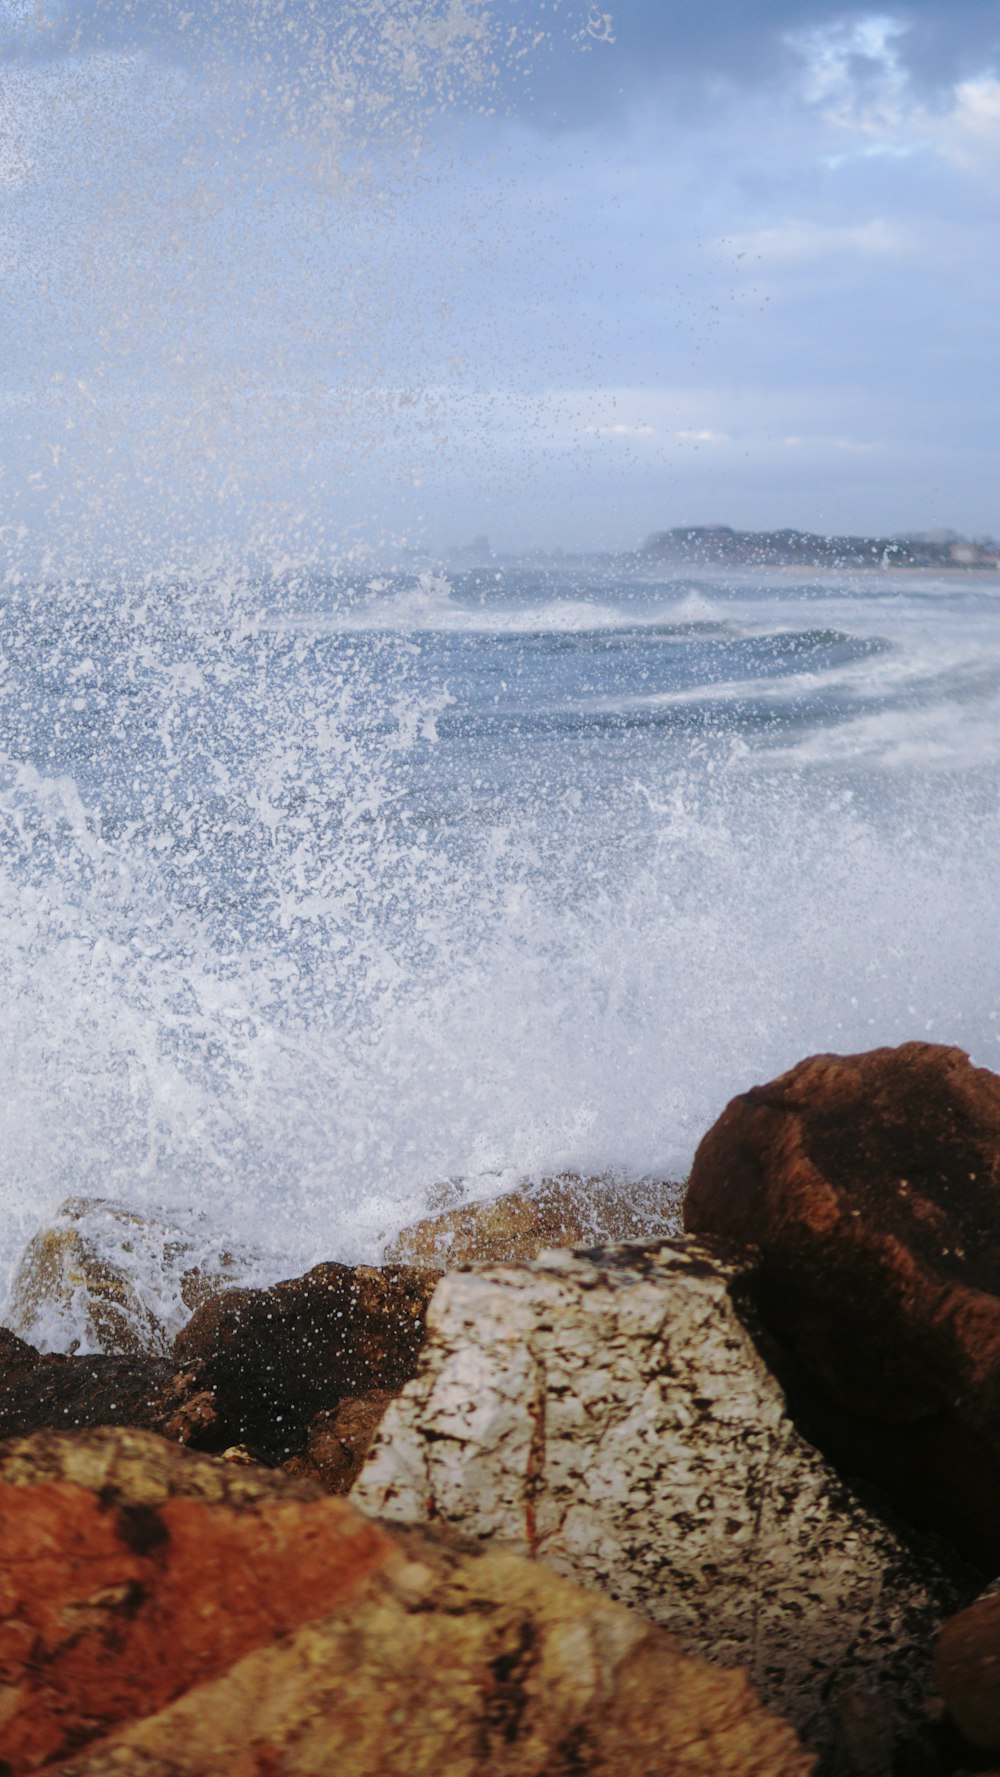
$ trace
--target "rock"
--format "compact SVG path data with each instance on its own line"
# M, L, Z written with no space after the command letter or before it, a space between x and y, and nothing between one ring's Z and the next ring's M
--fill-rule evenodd
M83 1489L108 1505L157 1508L175 1497L195 1498L235 1510L266 1510L273 1501L319 1499L321 1490L312 1482L296 1480L258 1465L229 1464L220 1459L176 1447L145 1431L104 1426L77 1433L50 1431L0 1441L0 1488L29 1489L59 1484ZM5 1510L12 1509L11 1496L4 1492Z
M301 1456L292 1457L282 1465L287 1472L317 1480L327 1493L346 1494L356 1480L380 1422L394 1395L387 1390L377 1390L365 1396L344 1398L337 1408L324 1411L316 1416L309 1428L306 1450Z
M15 1369L0 1369L0 1439L46 1430L78 1430L100 1426L131 1426L156 1431L174 1441L217 1450L232 1441L232 1427L227 1424L198 1364L182 1368L164 1359L140 1357L41 1355L33 1352L34 1363L24 1362Z
M43 1361L40 1353L6 1327L0 1326L0 1391L5 1380L37 1368Z
M57 1761L60 1777L219 1777L329 1777L411 1777L440 1771L450 1777L575 1777L805 1777L812 1767L791 1730L760 1706L743 1674L714 1671L683 1656L661 1631L595 1594L502 1550L460 1549L436 1534L392 1531L290 1479L199 1458L136 1432L30 1439L0 1451L0 1743L8 1777Z
M59 1777L109 1777L257 1777L261 1773L297 1777L428 1777L435 1771L458 1777L679 1777L808 1777L814 1766L785 1724L764 1713L742 1675L714 1672L658 1647L630 1644L620 1625L599 1621L600 1603L579 1592L544 1605L512 1585L510 1557L468 1557L480 1570L443 1584L429 1563L410 1563L404 1582L385 1580L382 1597L342 1622L309 1625L286 1646L272 1646L245 1658L230 1673L108 1741L94 1754L59 1765Z
M909 1550L844 1484L791 1423L783 1394L746 1328L753 1260L724 1258L708 1244L683 1239L589 1254L550 1253L536 1262L448 1275L439 1285L428 1316L428 1336L417 1375L388 1409L351 1499L374 1516L405 1524L431 1520L475 1538L525 1552L647 1614L678 1637L687 1652L747 1669L758 1695L799 1727L808 1744L828 1752L845 1739L844 1713L882 1699L885 1730L897 1746L920 1732L932 1641L942 1618L977 1589L975 1582Z
M99 1425L133 1426L210 1453L246 1445L249 1459L275 1465L293 1457L302 1472L321 1476L329 1489L342 1492L351 1484L383 1407L413 1371L424 1334L424 1313L439 1274L402 1267L381 1270L330 1264L265 1290L226 1290L206 1301L177 1339L170 1357L40 1354L8 1332L0 1346L0 1438L46 1429L82 1429Z
M164 1354L178 1328L209 1295L245 1274L259 1255L215 1243L198 1215L141 1213L107 1199L66 1198L51 1225L32 1237L17 1269L7 1316L12 1328L37 1344L119 1355Z
M656 1179L623 1181L609 1175L589 1178L566 1174L524 1185L489 1202L461 1203L402 1230L385 1249L385 1261L427 1266L443 1271L468 1264L533 1259L548 1247L576 1247L618 1243L676 1233L682 1188L678 1184Z
M697 1150L684 1210L688 1230L757 1245L763 1256L755 1293L760 1315L798 1367L788 1375L806 1423L842 1463L877 1480L905 1513L950 1535L991 1574L1000 1568L1000 1077L972 1066L961 1049L913 1043L854 1056L818 1056L733 1100Z
M1000 1595L994 1592L977 1600L945 1625L935 1650L934 1669L942 1696L962 1732L976 1746L1000 1750Z
M268 1461L279 1462L303 1450L309 1426L319 1412L336 1408L345 1397L397 1390L413 1372L423 1339L426 1307L438 1279L436 1272L400 1266L379 1269L329 1263L266 1290L229 1290L207 1301L176 1339L173 1358L183 1366L196 1359L235 1442L244 1442Z
M315 1499L315 1490L204 1458L189 1457L145 1433L102 1431L77 1439L50 1434L0 1447L0 1667L6 1689L0 1708L2 1757L16 1771L50 1761L121 1721L155 1710L193 1684L227 1669L243 1653L300 1625L349 1594L360 1567L382 1548L380 1532L335 1543L316 1534L303 1504Z

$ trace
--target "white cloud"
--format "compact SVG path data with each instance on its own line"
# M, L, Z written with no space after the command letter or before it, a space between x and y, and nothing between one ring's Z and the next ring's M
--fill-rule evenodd
M832 121L855 128L880 131L897 123L904 108L909 79L899 51L899 42L910 29L907 22L888 14L874 13L860 19L834 21L812 29L789 33L785 39L803 60L803 97Z
M655 429L647 424L628 424L618 422L611 424L588 424L583 429L586 436L624 438L649 438L655 436Z
M796 433L783 436L780 440L780 446L797 452L801 451L822 457L833 451L848 455L868 456L879 451L883 447L877 441L846 436L831 436L819 433L807 435ZM769 438L758 441L766 448L772 442Z
M962 82L954 88L952 107L944 113L924 115L922 122L925 135L942 156L963 168L979 168L995 176L1000 148L1000 79L990 74Z
M901 42L910 28L906 22L889 14L873 14L859 20L834 22L811 30L787 34L786 40L803 60L802 96L829 123L862 139L861 145L823 157L832 170L861 158L907 158L927 150L963 169L995 173L1000 145L1000 78L989 68L953 86L947 103L930 108L911 81L900 52Z
M858 455L868 455L876 451L878 447L876 443L872 441L841 437L832 439L831 444L834 449L843 453Z
M718 245L729 255L735 251L737 257L766 264L789 264L806 263L833 257L840 259L849 256L872 258L895 256L907 251L913 243L910 236L900 228L891 226L879 217L853 225L829 225L800 220L729 237Z

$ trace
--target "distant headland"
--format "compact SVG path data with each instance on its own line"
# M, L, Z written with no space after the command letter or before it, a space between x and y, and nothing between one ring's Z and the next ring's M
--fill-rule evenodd
M758 567L795 566L818 568L866 567L889 568L954 568L994 570L1000 569L1000 543L991 538L966 539L949 530L899 537L832 536L785 529L758 532L740 531L725 525L709 526L680 526L652 534L642 546L641 554L673 562L707 565Z

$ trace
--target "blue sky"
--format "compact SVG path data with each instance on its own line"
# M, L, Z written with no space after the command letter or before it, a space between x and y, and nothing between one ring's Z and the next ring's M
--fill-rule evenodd
M970 533L999 532L997 292L1000 287L1000 8L972 1L840 10L806 0L675 0L556 0L208 0L0 0L0 521L8 547L182 551L225 540L278 553L410 540L440 546L487 531L498 547L630 547L650 531L680 521L898 531L949 525Z

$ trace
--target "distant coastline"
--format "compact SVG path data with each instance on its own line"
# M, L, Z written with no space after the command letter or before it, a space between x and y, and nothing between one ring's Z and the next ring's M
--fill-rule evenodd
M948 532L906 537L827 536L790 529L754 532L723 526L681 526L652 534L639 550L642 557L679 564L706 566L913 569L997 571L1000 567L1000 543L991 538L970 540Z

